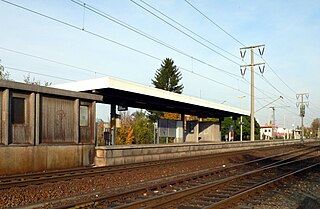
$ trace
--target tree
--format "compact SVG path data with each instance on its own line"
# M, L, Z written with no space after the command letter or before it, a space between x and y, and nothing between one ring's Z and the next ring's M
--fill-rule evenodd
M122 112L121 115L121 125L119 129L117 129L117 133L116 144L146 144L153 143L153 134L154 129L153 124L148 118L145 113L141 111L137 111L130 115L129 116L128 112Z
M181 120L181 115L177 113L165 112L164 111L163 116L162 114L160 118L172 120Z
M121 125L119 129L117 129L116 142L116 144L132 144L133 138L133 131L132 127L133 123L133 121L128 113L129 112L122 112L120 117L121 119ZM132 129L132 133L131 134L131 129Z
M104 121L102 119L98 119L96 123L97 133L97 137L98 145L105 145L104 138Z
M154 135L153 133L154 129L153 123L151 121L146 115L146 113L141 111L136 111L136 112L132 114L133 121L133 125L134 143L137 144L148 144L153 143Z
M181 72L180 72L178 67L175 65L173 60L169 58L165 58L167 59L164 59L161 65L161 68L157 70L154 79L152 79L152 84L157 88L172 92L181 94L183 90L183 84L178 85L180 84L179 83L182 78Z
M36 78L34 77L31 78L30 72L28 75L24 76L24 82L28 84L36 85L40 85L38 86L42 85L41 81L40 80L36 80ZM53 83L50 82L44 81L43 86L49 86Z
M173 60L169 58L167 58L162 61L161 67L156 71L154 79L152 79L152 83L155 87L156 88L176 93L181 94L183 90L183 84L179 84L182 78L182 75L177 66L175 65ZM149 112L148 116L149 118L152 122L156 122L159 118L163 118L170 119L165 117L163 112L159 111L153 111L149 110L148 112ZM177 114L173 117L177 118L179 114Z
M237 120L233 120L229 117L225 117L221 124L221 136L223 140L224 138L224 136L229 133L229 128L232 124L233 127L234 133L234 139L236 140L240 140L240 118L237 118ZM250 117L243 117L243 139L246 140L250 140L250 124L251 122ZM255 140L261 139L260 138L260 126L255 119Z
M9 80L10 73L7 71L6 72L4 68L0 63L0 80ZM1 59L0 61L1 63Z
M311 124L311 128L313 135L318 137L319 138L320 136L318 136L319 132L318 132L320 129L320 118L316 118L316 120L315 118Z
M133 143L134 135L133 129L131 125L128 129L128 131L125 143L128 144L132 144Z
M119 129L117 129L116 142L116 144L120 145L125 144L125 143L127 136L127 127L126 129L125 124L121 123L121 125Z

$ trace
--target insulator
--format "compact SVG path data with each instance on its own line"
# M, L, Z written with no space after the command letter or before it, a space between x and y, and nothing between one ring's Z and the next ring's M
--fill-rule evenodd
M242 59L244 59L246 52L246 50L242 51L240 49L240 54Z
M263 74L265 69L265 65L263 65L262 69L260 65L259 64L259 69L261 74Z
M259 53L261 57L262 57L264 53L265 47L263 47L261 51L261 48L258 48Z
M244 68L244 69L240 67L241 75L244 76L246 71L246 68Z

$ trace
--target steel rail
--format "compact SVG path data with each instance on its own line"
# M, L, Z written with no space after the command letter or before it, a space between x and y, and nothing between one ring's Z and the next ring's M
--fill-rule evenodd
M295 160L291 162L286 162L281 164L275 165L261 169L254 170L246 173L234 176L228 178L198 186L185 190L174 193L165 194L161 197L155 197L149 200L142 200L138 202L133 203L117 207L114 207L114 209L127 208L139 208L143 207L145 209L154 208L152 209L163 208L176 204L177 201L182 201L182 199L186 199L191 196L198 195L205 192L224 184L229 183L236 180L243 180L245 176L247 179L249 175L254 175L274 168L278 168L289 164L296 163L314 158L318 158L320 156L314 156L306 158ZM240 197L240 194L243 195L247 194L248 192L252 192L264 186L292 175L314 167L320 165L318 161L317 163L308 166L294 171L283 174L278 175L277 177L271 177L271 179L266 179L247 186L246 188L240 189L234 188L238 190L232 195L226 194L226 197L221 196L221 200L203 208L217 208L222 205L226 206L227 201L229 205L232 200ZM152 204L148 205L148 202L153 202ZM160 201L156 200L160 199Z
M233 168L235 169L240 166L240 165L235 165L227 168L222 169L213 171L200 172L196 175L198 176L184 177L180 178L181 179L176 179L173 181L160 184L155 184L154 186L147 188L142 188L136 189L126 193L127 194L119 194L110 196L100 197L93 200L92 201L84 201L76 203L68 204L58 208L69 208L76 207L80 205L85 205L89 203L87 202L90 202L95 205L105 201L112 202L122 197L120 196L128 195L136 193L142 193L146 191L150 191L154 190L158 188L164 187L169 185L173 185L180 181L187 181L191 179L195 179L200 177L199 176L205 176L212 175L212 173L222 172L221 171L221 170L225 170ZM282 160L269 164L269 167L275 166L279 166L275 164L283 164L284 162L298 157L298 155L294 155ZM317 148L312 150L305 153L300 154L299 156L303 156L312 152L318 149L318 146ZM247 162L242 164L241 165L244 165L251 164ZM262 168L259 168L260 170L268 168L265 166ZM272 157L277 157L282 156L278 154ZM251 163L257 162L257 160L255 160ZM129 205L130 208L134 205ZM264 158L265 161L268 158ZM292 153L294 152L289 152ZM288 162L291 163L293 162Z
M222 156L233 154L237 154L248 153L248 150L243 150L241 151L222 153L214 156L212 155L206 155L202 156L190 157L168 160L154 161L150 162L136 163L127 165L105 166L104 167L67 169L62 171L51 171L43 173L36 173L20 175L16 175L0 177L0 190L9 188L14 187L21 187L36 184L51 183L61 181L71 180L76 178L80 178L89 177L108 174L109 173L126 171L134 169L155 166L163 165L182 162L189 161L213 157ZM270 147L262 149L264 148L255 149L255 151L268 150ZM309 149L309 147L308 147L299 150ZM287 154L297 151L291 151Z
M251 188L244 191L242 191L232 196L231 196L224 200L214 204L214 205L209 206L203 208L207 209L211 209L218 208L223 205L224 206L233 202L243 197L248 195L253 192L255 192L280 181L299 173L301 173L307 170L311 169L320 165L320 162L316 163L306 167L300 169L283 175L273 179L265 182L261 184L257 184L257 185Z

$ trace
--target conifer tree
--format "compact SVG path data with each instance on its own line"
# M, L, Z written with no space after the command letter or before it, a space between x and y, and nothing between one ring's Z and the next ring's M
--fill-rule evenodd
M169 58L167 58L162 61L161 67L156 71L154 79L152 79L152 84L157 88L176 93L181 94L183 90L183 84L179 84L182 78L181 72L180 72L178 67L175 65L173 60ZM153 122L155 122L160 118L166 118L163 112L149 110L149 114L148 115L149 119ZM174 117L180 117L179 114L175 114L176 116Z
M157 88L172 92L181 94L183 90L183 84L179 84L182 78L181 72L180 72L178 67L175 65L173 60L169 58L165 58L167 59L164 59L161 65L161 68L157 70L154 79L152 79L152 84Z

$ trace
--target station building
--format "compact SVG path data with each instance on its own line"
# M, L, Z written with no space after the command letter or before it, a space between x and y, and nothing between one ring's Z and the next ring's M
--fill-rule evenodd
M33 172L38 172L96 165L98 166L128 163L142 162L150 160L169 159L173 157L181 157L198 155L199 153L210 154L215 147L220 146L206 144L197 147L198 142L219 142L221 138L219 123L195 121L189 121L185 123L185 115L193 115L203 118L209 117L220 118L220 122L227 116L238 117L244 115L248 116L249 112L241 109L219 104L193 97L174 93L111 77L100 78L63 84L50 87L46 87L9 81L1 80L0 85L0 175L4 175ZM181 114L181 120L176 122L174 127L177 145L115 146L116 128L112 130L112 146L96 147L95 137L96 133L95 125L96 111L96 103L110 104L111 108L110 118L117 128L116 111L117 107L122 110L129 107L178 113Z
M76 92L9 81L1 80L0 85L0 133L1 137L0 142L0 175L32 172L88 166L92 165L95 152L95 114L96 102L102 102L102 96L92 94Z

